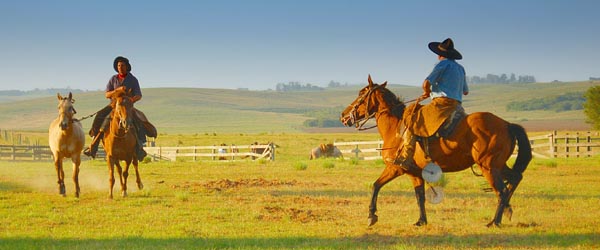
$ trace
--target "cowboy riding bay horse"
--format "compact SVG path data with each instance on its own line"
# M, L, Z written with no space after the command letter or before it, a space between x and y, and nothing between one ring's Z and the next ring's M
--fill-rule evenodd
M79 168L81 161L80 157L85 143L85 135L81 123L72 117L76 112L73 106L75 101L72 97L72 93L69 93L68 97L63 97L57 93L58 101L58 117L52 121L49 127L49 145L54 161L54 163L58 178L59 194L65 197L66 191L64 181L63 158L71 158L73 165L73 180L75 184L75 196L79 198L80 190L78 177L79 173Z
M136 173L136 182L139 189L143 188L138 168L138 160L136 150L136 145L137 141L135 129L133 125L133 101L123 89L114 91L111 97L111 105L113 109L110 115L110 124L108 130L104 132L103 145L106 152L106 159L109 170L109 198L113 199L113 189L115 181L114 174L115 165L120 178L122 197L127 196L127 182L129 166L132 162ZM125 161L125 167L123 170L119 161Z
M384 141L382 153L386 166L379 178L374 182L369 212L369 227L377 222L376 207L378 193L383 186L400 175L407 174L412 181L421 215L415 225L419 226L428 224L425 209L425 183L421 170L429 163L426 155L445 172L454 172L464 170L475 164L479 165L484 176L498 197L498 202L495 214L488 226L500 226L504 212L510 218L512 211L510 200L522 178L522 174L532 158L531 147L525 130L519 125L510 123L488 112L479 112L468 115L457 124L454 132L445 138L424 138L427 147L416 147L414 158L418 169L409 168L407 170L394 163L397 156L398 149L402 144L402 136L399 129L404 126L401 121L413 113L409 112L416 104L407 108L386 86L387 82L380 85L374 84L369 75L367 86L360 90L357 98L342 112L340 120L346 126L362 127L369 118L375 118L380 135ZM513 167L509 168L506 163L514 150L516 143L518 147L518 153Z

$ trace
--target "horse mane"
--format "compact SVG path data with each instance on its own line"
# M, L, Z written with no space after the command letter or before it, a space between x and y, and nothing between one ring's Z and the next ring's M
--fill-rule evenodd
M390 108L390 114L401 119L402 119L404 111L406 107L403 101L402 102L403 98L397 96L392 92L388 89L384 87L385 88L380 88L382 95L383 93L383 98Z

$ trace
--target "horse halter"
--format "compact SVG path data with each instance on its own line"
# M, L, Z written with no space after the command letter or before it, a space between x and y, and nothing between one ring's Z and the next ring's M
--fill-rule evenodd
M73 115L77 113L72 104L73 102L74 104L74 99L64 98L62 98L59 107L59 117L64 117L59 125L63 130L67 129L69 125L75 121L75 119L73 119ZM65 116L67 120L65 123L64 118Z
M370 129L377 127L377 125L365 128L362 127L372 118L375 117L378 112L368 113L370 112L369 107L369 103L371 95L376 90L382 86L380 85L376 85L371 88L364 94L360 96L358 100L354 103L352 108L349 114L351 120L356 126L357 130L362 131ZM365 116L360 119L355 119L358 115L358 107L364 103L366 99L365 108L366 112Z

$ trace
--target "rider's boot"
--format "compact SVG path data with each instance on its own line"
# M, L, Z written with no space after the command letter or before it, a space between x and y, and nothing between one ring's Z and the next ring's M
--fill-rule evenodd
M407 130L403 137L403 148L400 153L400 155L395 159L394 163L399 166L406 171L419 169L414 160L414 156L416 144L416 137L412 133Z
M96 157L96 155L99 145L100 141L103 137L104 135L104 131L102 130L100 130L94 137L89 147L86 148L83 153L88 156L94 158Z

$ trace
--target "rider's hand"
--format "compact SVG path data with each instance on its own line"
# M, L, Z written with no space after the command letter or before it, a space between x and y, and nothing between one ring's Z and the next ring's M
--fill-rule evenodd
M426 92L422 94L417 100L417 102L423 101L424 100L430 97L430 92Z

